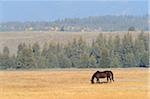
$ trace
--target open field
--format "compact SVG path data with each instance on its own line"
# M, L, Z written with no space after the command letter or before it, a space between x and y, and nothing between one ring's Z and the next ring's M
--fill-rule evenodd
M139 68L128 68L124 69L111 69L114 73L115 82L114 83L92 84L90 83L90 79L92 75L97 69L66 70L51 70L31 71L0 71L0 99L147 99L149 98L148 94L150 94L150 89L148 88L149 84L148 78L150 74L149 69ZM105 81L105 79L102 80Z
M89 44L100 34L97 32L42 32L36 31L38 32L34 31L35 32L28 31L24 31L22 32L0 32L0 52L1 52L4 46L8 46L10 50L10 54L15 54L17 52L17 48L20 43L32 44L36 42L38 42L41 46L42 47L45 42L53 42L68 43L68 41L72 41L75 38L79 39L79 37L81 37ZM101 32L99 33L104 33L106 37L107 36L114 36L118 35L122 37L126 32L127 34L127 31L123 32L123 31L121 32ZM131 33L135 36L132 37L136 37L140 32L138 31L137 32L133 32Z

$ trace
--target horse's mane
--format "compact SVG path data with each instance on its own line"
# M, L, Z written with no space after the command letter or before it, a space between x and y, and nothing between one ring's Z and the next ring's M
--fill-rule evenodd
M97 71L93 74L100 73L100 71L99 71Z

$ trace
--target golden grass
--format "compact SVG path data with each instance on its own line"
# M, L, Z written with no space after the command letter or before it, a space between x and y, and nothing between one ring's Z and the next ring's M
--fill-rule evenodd
M147 69L142 69L138 68L134 69L130 69L111 69L114 73L115 78L115 82L113 83L95 84L91 84L90 81L91 76L96 70L92 69L72 70L64 70L62 71L54 70L30 71L1 71L0 74L0 99L149 99L148 95L150 91L148 87L148 76L150 73ZM107 79L103 79L103 81L105 80Z

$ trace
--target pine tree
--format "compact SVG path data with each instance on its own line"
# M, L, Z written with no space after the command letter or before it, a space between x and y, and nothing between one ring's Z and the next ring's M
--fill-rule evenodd
M66 58L68 57L63 54L64 53L59 53L58 57L59 67L62 68L69 68L73 65L72 64L69 58Z
M38 43L39 42L37 42L33 44L32 48L34 55L38 57L39 55L40 57L40 47Z
M109 67L110 63L109 53L109 49L105 48L102 49L102 50L100 62L100 67L106 68Z
M3 57L7 59L8 57L9 59L9 52L10 54L9 49L6 45L3 49Z
M10 58L10 68L12 69L16 69L16 64L17 66L16 61L16 55L14 53Z
M20 43L18 46L17 54L21 54L20 53L26 46L26 44L24 43Z
M31 47L25 47L25 48L21 50L19 54L17 56L17 68L29 69L34 68L35 68L35 60L33 51Z
M96 37L96 42L94 43L97 43L100 49L106 47L106 38L101 32L97 38Z
M93 56L92 55L89 59L89 67L92 68L96 68L97 66L96 62L96 58Z
M41 55L41 56L46 57L48 56L48 45L49 44L45 43L42 50Z
M132 67L136 65L136 62L135 57L133 53L127 53L125 56L125 62L124 67Z
M120 57L118 53L114 55L113 54L112 59L110 65L110 67L114 67L121 68L122 66L120 59Z
M121 41L119 36L118 35L114 38L113 42L113 46L114 52L115 52L119 53L120 51L121 45Z
M85 53L81 55L80 60L80 66L78 67L83 68L88 68L89 66L89 55Z
M7 69L11 67L10 60L9 49L6 45L3 49L3 52L1 56L1 69Z
M39 42L37 42L33 44L32 47L33 53L35 60L35 65L37 69L41 64L40 61L41 63L40 58L41 60L41 54L40 47L38 43Z
M144 45L144 44L143 40L141 40L138 38L136 38L134 46L134 51L133 51L135 56L136 62L136 66L140 66L141 62L141 58L143 57L141 57L145 50Z
M149 42L149 34L144 33L144 31L140 31L142 32L138 35L138 40L143 42L144 43L144 47L147 52L148 50L148 48L149 44L148 46Z
M125 53L129 53L133 51L133 42L132 35L128 32L129 33L125 34L123 40L122 39L123 48L125 52Z
M47 61L48 65L47 67L50 68L59 68L59 64L57 56L53 53L49 51L48 54L46 61Z
M145 67L150 67L149 62L149 52L148 51L144 51L141 55L140 66Z

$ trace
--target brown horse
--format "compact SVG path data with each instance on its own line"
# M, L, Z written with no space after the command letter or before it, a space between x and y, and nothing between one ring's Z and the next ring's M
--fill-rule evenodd
M91 81L92 85L94 82L94 78L96 78L98 83L99 81L100 83L99 78L107 78L107 83L108 83L110 79L110 83L112 79L114 82L114 79L112 71L105 71L99 72L101 71L96 71L93 75Z

